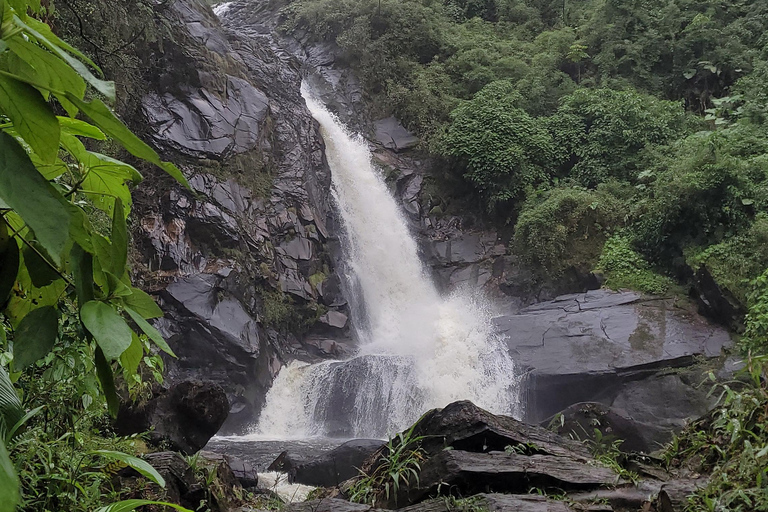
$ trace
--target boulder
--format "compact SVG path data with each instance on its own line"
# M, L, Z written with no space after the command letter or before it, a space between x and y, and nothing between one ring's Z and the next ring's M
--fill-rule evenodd
M683 512L688 509L688 496L703 488L707 485L707 478L699 478L697 479L680 479L671 481L664 484L658 494L656 505L657 512Z
M564 296L524 308L519 313L498 317L493 320L497 330L504 337L520 374L525 374L523 399L526 421L538 423L576 403L598 402L624 410L629 417L658 429L653 441L668 439L687 417L698 417L711 405L706 396L707 390L699 388L695 378L680 370L690 368L694 374L696 362L720 356L723 349L731 345L730 335L725 329L711 323L675 300L646 297L636 293L596 290L589 292Z
M185 501L185 498L196 491L198 487L196 478L193 469L178 452L164 452L151 453L143 455L143 459L148 463L162 476L166 483L165 493L165 498L170 499L177 503Z
M694 287L696 299L701 313L734 330L739 331L743 330L743 319L746 312L744 307L729 291L718 284L705 265L701 265L696 271L694 277Z
M613 485L619 482L617 475L610 469L568 457L545 455L523 455L503 452L475 453L458 450L445 450L425 461L422 465L417 486L402 486L396 496L386 501L388 508L396 508L397 504L417 503L427 497L439 494L439 489L448 489L461 495L466 496L488 491L506 493L525 494L532 488L547 489L563 491L591 489Z
M600 403L590 402L586 402L573 405L541 423L543 427L548 428L561 435L580 440L596 440L596 430L600 432L599 443L612 443L617 440L621 440L620 450L627 452L643 452L647 453L656 449L651 436L646 435L647 430L646 426L630 418L624 411L610 407Z
M508 446L514 447L518 446L525 447L529 453L542 455L563 456L585 461L590 458L589 450L582 444L562 437L541 427L526 424L507 416L495 415L478 407L469 401L457 401L441 409L435 409L425 414L413 427L413 436L425 436L422 442L422 447L428 455L435 455L448 448L470 452L504 451Z
M382 144L385 148L400 151L408 149L418 144L419 140L416 136L407 131L397 119L393 117L389 117L374 122L375 137L378 142Z
M356 439L344 443L323 455L303 464L298 465L288 472L292 482L319 487L330 487L338 485L342 482L358 475L364 461L384 444L382 440L368 439Z
M224 458L229 466L234 476L243 488L254 488L258 486L258 471L249 463L231 455L225 454Z
M150 431L149 438L155 444L166 443L176 450L189 455L194 454L205 446L209 439L214 436L226 419L229 409L229 403L222 387L214 383L197 381L184 381L173 385L170 389L140 406L124 405L119 412L115 425L116 430L121 436Z

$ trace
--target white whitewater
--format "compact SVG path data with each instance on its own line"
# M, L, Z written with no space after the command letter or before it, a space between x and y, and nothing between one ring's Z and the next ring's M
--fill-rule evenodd
M456 293L448 297L441 297L426 274L404 216L372 161L368 145L363 138L350 134L338 120L303 87L302 92L311 113L319 123L326 146L326 156L332 172L333 197L339 210L345 232L345 255L355 294L348 302L360 302L362 312L355 317L361 352L351 361L308 365L295 362L282 369L269 392L255 434L267 437L297 437L317 435L383 436L408 426L427 410L465 398L495 413L518 414L517 385L512 361L500 340L492 332L489 311L483 303L469 294Z

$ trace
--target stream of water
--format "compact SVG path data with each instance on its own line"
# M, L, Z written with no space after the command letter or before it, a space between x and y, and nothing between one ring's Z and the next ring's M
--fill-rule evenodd
M374 164L366 140L349 132L304 86L302 93L312 114L319 123L326 146L326 156L332 172L333 197L341 217L344 233L348 299L360 349L356 357L346 361L331 361L310 365L294 362L282 369L267 396L266 402L253 436L275 439L319 436L382 437L407 427L430 408L441 407L455 400L467 399L495 413L519 415L517 385L513 363L503 343L491 330L491 313L481 298L462 292L441 297L429 278L419 257L416 242L400 209Z

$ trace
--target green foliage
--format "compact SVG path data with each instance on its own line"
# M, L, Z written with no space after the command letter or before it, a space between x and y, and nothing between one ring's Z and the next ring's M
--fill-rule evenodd
M606 240L597 265L597 271L603 272L606 278L605 285L610 288L615 289L627 288L655 295L662 295L669 291L674 284L672 280L653 271L647 261L633 248L631 239L626 234L618 234Z
M640 251L655 260L671 259L683 253L683 248L687 246L703 247L743 233L751 227L757 212L764 211L768 204L766 176L768 169L768 137L763 129L747 124L740 123L714 132L701 132L688 136L672 147L668 155L662 157L656 170L650 172L654 181L649 185L650 194L638 207L634 229Z
M623 440L619 440L609 441L603 438L603 432L598 428L594 428L594 436L589 442L592 446L593 454L597 462L613 470L623 480L637 484L640 479L638 474L625 468L626 462L626 458L620 449Z
M768 389L765 377L768 372L768 358L764 356L753 356L747 358L741 381L713 385L713 392L719 391L718 404L707 416L695 422L673 440L664 452L664 459L671 468L682 468L696 472L711 472L712 476L706 486L691 496L686 511L717 511L722 510L743 512L768 509L768 495L765 490L768 479Z
M594 191L578 188L560 187L542 193L540 197L531 198L525 204L516 223L513 249L522 256L526 263L550 277L558 277L569 268L575 268L587 273L595 266L603 243L613 230L623 225L627 209L626 205L603 188Z
M745 331L742 340L742 345L744 349L753 351L759 354L768 354L768 269L750 283L752 290L748 298L749 309L745 321Z
M545 164L555 158L555 149L550 135L543 126L514 104L520 99L511 82L502 81L489 84L470 100L461 104L451 113L452 123L441 143L444 155L455 158L465 170L463 175L481 194L490 211L512 200L518 200L524 197L525 192L546 179Z
M388 443L382 448L382 453L368 474L362 472L349 490L348 495L349 500L358 503L368 504L375 507L380 501L389 500L392 495L396 504L400 486L418 485L421 464L424 459L424 452L420 446L423 436L413 436L413 426L409 431L402 432L389 439Z
M108 473L93 470L97 457L117 457L162 485L158 475L142 461L112 448L122 442L100 437L88 429L91 422L100 421L105 401L114 416L118 407L113 370L120 364L130 383L142 360L148 365L157 364L151 357L143 358L146 349L128 321L147 334L160 349L173 354L158 332L145 320L163 315L150 296L130 286L127 265L129 236L126 221L131 205L130 188L142 179L135 167L86 148L109 137L137 158L153 163L183 184L187 182L175 165L162 161L156 152L127 129L100 97L114 102L115 84L104 80L100 69L82 53L57 37L44 21L55 13L47 1L0 0L0 262L0 390L0 423L5 441L0 457L0 481L4 487L20 481L22 494L3 488L3 509L12 509L20 498L26 510L91 510L104 502ZM19 471L18 478L8 471L8 452ZM100 211L110 222L104 227L95 212ZM89 118L90 123L75 118L79 115Z
M565 172L584 186L591 187L611 179L634 181L640 169L646 147L665 144L675 139L683 126L684 112L680 104L661 100L633 91L619 91L608 89L579 89L563 99L562 105L548 123L552 130L556 145L567 154L562 159L568 163Z

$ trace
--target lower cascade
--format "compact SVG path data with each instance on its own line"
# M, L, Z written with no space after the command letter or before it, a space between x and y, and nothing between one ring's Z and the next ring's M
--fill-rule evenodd
M329 361L311 365L294 361L281 370L268 394L254 434L272 438L319 436L358 437L382 437L408 426L428 409L444 406L456 400L467 399L494 413L519 416L518 383L513 362L504 343L491 327L491 312L482 299L467 292L457 292L442 298L427 275L405 218L373 163L367 141L352 134L303 85L302 93L313 116L319 123L326 146L326 156L332 172L333 194L345 231L344 250L346 262L347 292L360 350L354 358L343 361Z

